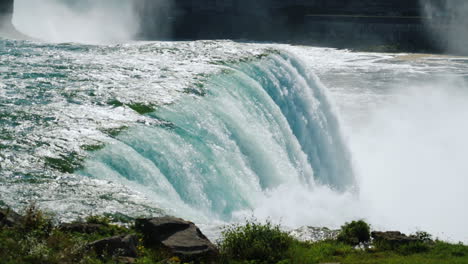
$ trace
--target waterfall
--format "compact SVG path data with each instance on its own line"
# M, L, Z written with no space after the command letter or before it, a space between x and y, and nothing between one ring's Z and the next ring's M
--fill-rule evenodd
M227 64L222 74L211 76L195 95L187 95L174 104L160 107L149 116L161 121L161 125L133 127L122 133L104 149L94 153L81 173L90 177L131 185L152 197L164 209L171 209L174 214L185 216L190 213L216 216L225 220L231 218L234 212L247 209L254 209L258 200L268 192L286 186L299 186L313 192L319 186L325 186L338 191L344 191L354 187L354 176L348 151L341 135L338 119L328 98L326 89L314 75L293 55L287 53L275 54L256 60Z

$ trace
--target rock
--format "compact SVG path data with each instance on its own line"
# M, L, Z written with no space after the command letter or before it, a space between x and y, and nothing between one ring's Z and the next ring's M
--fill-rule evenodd
M328 228L324 227L319 227L303 226L303 227L293 230L290 234L294 237L301 241L305 241L316 242L326 240L332 240L337 239L338 235L340 232L340 230L332 230Z
M0 207L0 227L5 226L12 227L21 224L22 220L23 222L23 217L18 214L12 210L8 208L9 209L1 209Z
M219 254L216 248L199 229L194 223L183 220L183 219L171 217L158 217L160 218L142 219L136 219L136 228L144 234L146 244L159 247L162 246L167 249L173 254L180 257L184 261L190 261L202 259L210 259L214 258Z
M130 257L132 258L137 257L137 244L138 238L134 235L122 235L120 236L116 236L99 240L91 243L87 245L87 248L94 250L98 255L106 255L126 257Z
M101 224L81 223L64 223L59 226L59 230L66 232L74 232L88 234L95 233L101 230L101 229L105 226Z
M376 243L384 243L391 247L393 247L401 245L408 244L412 242L420 241L417 237L408 236L398 231L394 231L380 232L375 231L370 234Z
M127 257L119 257L116 259L117 263L124 264L132 264L136 263L136 259L135 258Z

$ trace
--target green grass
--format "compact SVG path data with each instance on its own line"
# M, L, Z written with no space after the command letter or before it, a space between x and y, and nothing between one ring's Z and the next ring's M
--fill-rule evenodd
M447 264L468 263L468 247L462 244L452 244L440 241L432 241L429 234L422 232L417 233L413 236L420 238L420 241L389 248L384 247L378 248L372 246L368 247L370 228L368 224L363 221L354 221L344 225L337 240L329 240L317 242L302 242L292 238L278 227L269 223L263 224L249 222L243 226L229 227L223 234L224 241L220 243L220 249L223 256L223 263L232 264L311 264L327 263L358 264ZM355 246L359 242L364 243L364 249Z
M388 248L371 246L366 249L358 249L351 245L348 240L329 240L318 242L303 242L296 240L278 226L270 223L259 223L255 221L248 221L243 225L233 225L225 228L218 245L221 255L216 264L309 264L330 263L355 264L468 264L468 247L462 244L452 244L437 240L433 241L427 233L418 233L414 236L422 239L417 243ZM142 234L138 234L130 223L129 227L112 224L112 219L106 216L88 216L84 222L103 225L100 229L90 234L63 231L55 224L54 217L38 209L34 204L22 212L23 220L13 227L0 227L0 264L24 264L28 263L41 264L66 264L71 263L96 264L119 263L119 259L114 256L99 256L85 247L88 243L111 236L123 234L136 234L140 239L136 264L183 263L164 249L146 248ZM357 221L343 226L342 235L367 234L367 225Z
M295 241L289 234L281 231L279 225L273 225L269 222L262 224L252 221L248 221L244 226L236 225L227 227L222 234L223 238L219 245L219 248L223 259L226 260L255 261L255 263L275 263L287 258L286 257L288 252Z
M444 242L436 241L426 252L420 253L413 253L409 252L403 253L399 251L387 250L384 251L372 249L365 250L355 249L351 246L335 241L323 241L315 243L307 243L299 242L290 250L290 262L284 262L294 264L323 263L361 264L423 264L464 263L468 263L467 246L450 244Z

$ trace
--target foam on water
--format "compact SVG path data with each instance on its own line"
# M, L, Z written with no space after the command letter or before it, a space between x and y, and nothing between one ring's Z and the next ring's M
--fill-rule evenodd
M195 220L216 237L216 224L225 221L242 221L245 217L270 218L293 228L304 225L336 227L349 220L365 218L377 228L410 231L420 228L445 238L463 240L465 212L458 207L468 201L464 192L466 167L463 158L467 144L464 122L467 116L466 78L468 70L467 59L426 55L359 53L341 50L280 45L236 43L227 41L161 42L101 46L74 44L47 44L36 42L0 40L0 202L18 209L35 199L41 207L55 211L60 218L68 220L90 213L118 213L128 216L174 214ZM140 114L138 110L155 109L154 113ZM358 187L348 191L355 183L354 170ZM68 173L69 165L76 173ZM344 122L341 128L339 113Z
M119 141L96 153L83 171L85 175L101 179L123 180L138 183L144 189L152 192L152 196L175 214L193 218L193 210L207 216L228 220L237 212L259 208L267 192L284 191L286 186L303 190L303 193L313 193L319 184L343 191L353 188L353 173L347 149L342 140L338 127L338 121L331 108L323 86L292 54L270 54L266 58L226 65L223 73L208 80L203 88L203 96L181 98L176 104L160 108L152 116L158 120L164 120L164 124L151 127L139 127L128 131L117 137ZM194 209L187 211L186 207ZM326 218L331 216L321 215Z

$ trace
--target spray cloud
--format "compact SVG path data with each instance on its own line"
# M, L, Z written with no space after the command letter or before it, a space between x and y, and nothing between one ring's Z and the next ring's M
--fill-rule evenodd
M139 29L138 16L134 5L133 0L81 0L77 1L67 0L16 0L13 22L18 29L29 36L39 39L54 42L73 42L96 43L109 43L127 41L135 37Z
M466 234L468 230L465 226L468 213L459 206L468 203L468 196L466 192L468 165L465 158L468 147L468 126L466 122L468 115L468 99L467 84L463 77L442 76L428 82L415 83L395 89L395 96L386 103L377 107L368 125L353 138L352 147L360 180L361 199L369 205L369 219L377 228L402 230L406 232L411 231L424 230L442 238L457 241L468 241Z
M468 18L466 15L468 12L468 1L462 0L420 0L420 4L424 15L428 18L426 21L426 25L432 36L434 41L444 50L451 53L468 54Z

